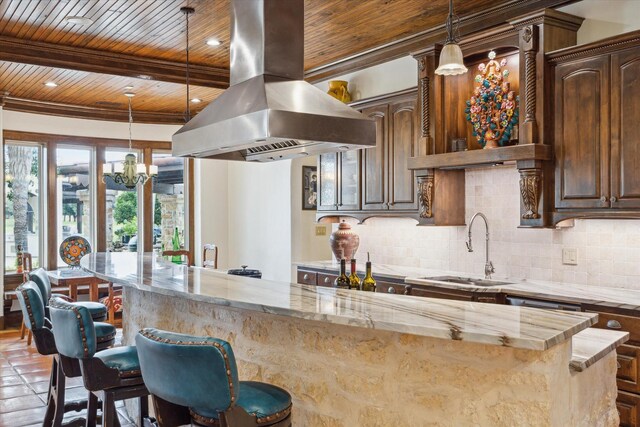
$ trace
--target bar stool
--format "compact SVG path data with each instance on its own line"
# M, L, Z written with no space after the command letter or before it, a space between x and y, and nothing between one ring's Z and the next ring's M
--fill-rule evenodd
M32 258L31 254L27 252L23 252L21 256L22 265L23 271L23 283L29 281L29 274L32 269ZM20 329L20 340L24 339L25 335L27 335L27 346L30 346L32 341L32 331L26 328L24 318Z
M203 254L202 263L203 267L217 269L218 267L218 247L213 244L205 244L203 250ZM211 261L207 256L210 251L213 255L213 259Z
M291 426L291 396L287 391L269 384L251 381L238 381L236 361L230 344L226 341L210 337L199 337L180 334L154 329L144 329L137 334L136 343L139 353L140 364L145 382L153 398L155 412L161 427L171 427L191 422L208 427L259 426Z
M32 332L37 350L42 355L54 355L52 365L47 404L47 409L43 423L43 427L58 427L62 425L62 420L65 412L79 411L87 407L87 401L83 400L65 403L65 392L66 378L77 377L81 375L79 364L77 360L58 355L49 319L45 318L45 307L38 287L34 282L30 281L23 284L16 289L17 294L26 327ZM96 346L99 351L114 345L116 333L114 326L104 323L96 323Z
M49 309L48 305L49 301L52 297L57 297L68 301L69 302L75 302L70 298L61 294L52 294L51 284L49 277L43 268L38 268L38 269L31 271L29 275L30 279L39 287L43 300L45 303L45 313L48 318ZM101 322L107 319L107 308L104 304L97 302L83 301L77 303L86 307L91 314L93 320L96 321Z
M140 403L139 426L143 426L148 416L148 392L141 375L136 346L117 347L97 352L97 338L96 329L88 309L77 303L69 303L60 298L55 297L50 300L50 312L56 346L60 354L79 361L84 385L90 393L87 411L87 426L96 426L98 399L102 401L103 426L112 427L118 425L115 401L124 399L139 398Z

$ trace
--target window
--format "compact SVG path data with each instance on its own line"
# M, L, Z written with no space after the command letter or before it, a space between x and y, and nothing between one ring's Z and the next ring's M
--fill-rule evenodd
M135 252L142 251L141 233L139 233L142 214L142 204L140 198L142 188L140 184L135 188L128 188L121 184L117 184L110 178L105 178L106 188L106 237L107 251L112 252ZM126 154L131 152L127 150L107 149L105 153L105 162L113 164L122 163ZM134 151L133 153L139 159L141 153Z
M18 247L32 255L33 268L41 266L43 256L41 231L41 212L43 200L41 192L41 154L42 150L39 146L26 144L15 144L7 142L4 149L5 183L4 247L5 259L5 273L17 272L17 255Z
M164 249L169 250L175 249L175 244L186 248L185 205L184 179L185 165L185 159L178 157L173 157L167 153L154 152L152 163L158 167L158 175L153 178L153 187L154 247L154 251L160 252ZM174 243L174 239L177 229L178 241Z
M56 210L57 216L57 247L59 247L63 240L70 236L79 235L87 239L94 248L95 242L93 229L94 225L92 183L92 179L95 175L92 161L93 153L92 148L68 147L59 147L56 152L57 166L56 180L57 190ZM58 265L64 267L64 263L58 254Z

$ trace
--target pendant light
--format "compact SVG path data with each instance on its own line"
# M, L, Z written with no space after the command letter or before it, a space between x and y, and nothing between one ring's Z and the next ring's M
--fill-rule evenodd
M149 178L158 174L158 167L155 165L149 165L148 174L146 165L143 163L137 163L137 159L132 149L132 98L136 95L130 91L124 94L128 99L129 125L129 152L122 163L114 163L116 164L107 163L103 164L103 176L102 180L106 183L106 178L110 177L116 184L123 185L127 188L132 189L136 187L138 183L145 184Z
M466 73L468 70L464 65L462 52L456 40L455 33L458 29L459 19L453 12L453 0L449 0L449 14L446 21L447 38L440 54L439 65L434 74L449 76L447 75L457 75Z
M190 7L181 7L180 10L185 16L186 24L186 103L185 118L185 122L189 122L191 118L190 105L190 90L189 57L189 16L195 12L194 8ZM200 102L200 100L197 101Z

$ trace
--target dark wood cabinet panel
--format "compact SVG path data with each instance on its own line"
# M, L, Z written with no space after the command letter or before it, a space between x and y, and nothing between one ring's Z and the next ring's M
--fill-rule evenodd
M639 359L640 353L640 347L628 345L621 345L617 350L618 371L617 374L617 383L619 390L631 391L636 393L640 392L640 383L639 385L640 373Z
M297 273L297 283L302 284L312 285L316 285L317 284L316 279L317 281L317 273L315 272L302 270L298 270Z
M600 208L609 206L609 85L609 62L607 57L597 57L577 62L559 65L555 71L555 100L556 110L555 139L556 161L556 208Z
M338 276L336 274L324 273L318 273L317 276L317 286L332 287L335 280Z
M633 394L619 391L616 403L617 408L620 415L620 427L637 427L638 425L640 406L640 396Z
M389 193L388 197L389 209L398 209L403 210L418 208L414 175L412 170L408 169L407 161L410 157L414 157L418 155L417 108L417 101L413 99L391 103L389 107L389 159Z
M375 210L386 209L386 195L387 191L386 166L386 158L388 139L388 105L384 104L366 108L362 110L362 114L376 121L376 145L375 147L362 150L362 210Z
M612 67L611 72L611 203L613 208L640 208L640 146L640 133L637 128L640 121L640 70L640 49L636 48L616 54L613 54L611 58Z

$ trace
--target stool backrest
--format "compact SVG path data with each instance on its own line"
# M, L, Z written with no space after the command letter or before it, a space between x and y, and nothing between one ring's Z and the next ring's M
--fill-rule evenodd
M170 257L177 256L184 256L186 260L186 264L187 266L191 266L193 265L191 261L192 259L191 253L187 250L168 250L162 252L162 256L165 257L172 256Z
M43 328L45 324L45 307L41 295L39 287L32 281L28 281L19 286L16 290L17 298L20 304L21 309L25 325L30 331L36 331Z
M23 252L21 256L22 260L23 276L23 281L25 282L29 280L29 274L32 269L32 258L31 254L27 252Z
M45 305L46 307L51 296L51 285L50 280L44 268L39 268L34 270L29 273L29 277L39 288Z
M154 329L144 329L136 335L136 344L143 378L150 393L172 403L191 408L202 416L218 417L218 411L224 411L237 402L239 389L236 361L230 344L226 341L210 337L199 337L180 334Z
M207 268L211 268L218 269L218 247L213 244L204 244L202 263L203 261L203 267ZM211 251L213 259L208 259L207 255Z
M93 357L96 351L96 334L92 318L89 311L86 307L72 303L67 302L60 298L54 297L49 301L49 308L54 338L59 354L76 359L84 359Z

